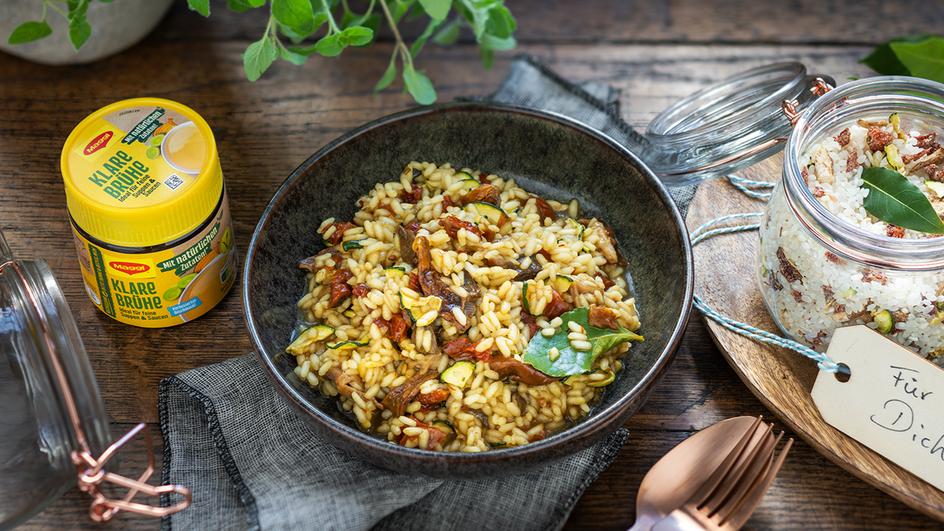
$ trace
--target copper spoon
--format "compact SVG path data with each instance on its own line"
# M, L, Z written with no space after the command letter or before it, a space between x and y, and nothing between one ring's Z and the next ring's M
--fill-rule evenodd
M724 420L704 429L680 443L656 463L647 473L639 487L636 503L636 520L630 531L648 531L654 524L685 504L723 462L725 458L757 421L757 417L743 416ZM758 430L746 445L752 447L773 436L769 431Z

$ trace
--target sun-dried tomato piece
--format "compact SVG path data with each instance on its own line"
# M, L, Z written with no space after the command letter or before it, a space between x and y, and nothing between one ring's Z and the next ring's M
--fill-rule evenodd
M354 296L360 298L365 297L369 293L370 289L365 283L361 283L356 285L352 288L352 292Z
M845 147L849 142L851 137L850 128L846 128L840 132L835 138L841 147Z
M858 159L858 155L855 151L851 151L848 156L846 162L846 172L852 172L857 168L859 164Z
M444 402L450 395L449 389L441 388L428 393L422 394L419 395L418 400L423 406L432 406Z
M387 334L391 341L396 342L402 341L405 337L410 326L407 320L403 318L401 314L393 314L388 322L389 326Z
M620 328L617 320L618 315L616 311L610 308L595 306L590 306L588 313L588 321L590 325L600 328L606 328L616 330Z
M940 146L936 141L936 132L930 132L930 133L923 135L915 137L917 147L924 149L930 149L932 150Z
M535 200L535 205L541 220L543 222L544 219L549 218L552 220L556 219L558 213L551 207L547 201L540 197L535 195L530 196Z
M867 134L867 143L871 151L882 151L886 146L892 142L893 138L892 134L885 131L879 127L870 127Z
M862 280L864 282L873 282L885 285L887 284L888 278L884 272L869 268L868 268L863 271Z
M335 245L339 244L342 240L345 232L350 229L356 227L355 224L348 222L335 222L324 229L323 235L332 227L336 227L334 231L327 239L330 244Z
M491 350L487 350L480 352L475 349L479 342L474 342L463 336L450 341L445 344L442 349L445 354L451 358L458 360L473 360L488 361L491 357Z
M419 277L419 273L415 270L409 274L408 283L408 287L415 291L420 291L421 287Z
M444 212L449 208L455 205L455 204L452 199L451 196L444 194L443 197L443 202L442 200L443 207L442 207Z
M414 204L418 202L422 199L422 188L415 184L413 184L410 191L405 190L407 189L402 190L398 196L398 199L402 202Z
M529 331L529 336L534 337L537 332L539 327L535 318L526 312L522 312L521 317L522 322L526 325Z
M552 289L552 295L551 299L547 304L544 311L545 317L552 319L574 308L573 306L565 301L557 291Z
M492 204L498 206L501 201L501 191L493 185L489 184L481 184L481 185L469 191L462 199L462 204L467 204L475 202L482 202Z
M353 276L351 272L347 270L341 270L336 272L330 281L330 288L329 307L335 307L352 294L352 287L347 283Z
M330 290L329 307L335 307L351 295L351 286L345 283L340 283L336 284L331 284Z
M825 254L826 259L831 262L838 265L844 264L845 262L844 260L835 254L829 251L826 251Z
M890 224L886 228L886 235L890 237L897 238L905 238L905 229L902 227Z
M796 281L803 282L803 277L792 261L787 258L782 247L777 249L776 254L780 264L780 271L786 280L791 283Z
M474 234L480 238L482 238L483 234L476 225L470 222L461 220L454 216L446 216L439 221L451 239L457 239L457 234L460 229L464 229Z

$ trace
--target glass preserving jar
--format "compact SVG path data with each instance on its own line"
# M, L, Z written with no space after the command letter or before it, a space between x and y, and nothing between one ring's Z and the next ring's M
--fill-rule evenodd
M944 84L916 78L883 76L863 79L840 86L817 99L798 117L785 149L783 177L773 193L761 226L757 278L766 306L781 330L791 338L824 352L835 328L863 323L944 367L944 237L908 238L895 237L868 230L833 213L813 195L824 191L809 188L801 161L810 150L861 119L872 123L898 113L901 130L941 135L944 130Z
M105 521L121 510L156 516L177 512L189 505L190 493L186 488L174 485L154 487L145 483L154 468L148 428L143 423L114 443L110 443L109 424L95 378L69 307L48 265L42 260L15 260L0 232L0 529L7 529L25 521L75 485L93 497L89 516L96 521ZM126 441L143 431L148 446L150 467L138 478L131 479L116 475L117 462L113 455ZM162 508L148 506L132 500L137 492L147 495L176 494L175 505ZM112 499L106 496L105 483L129 489L124 498Z

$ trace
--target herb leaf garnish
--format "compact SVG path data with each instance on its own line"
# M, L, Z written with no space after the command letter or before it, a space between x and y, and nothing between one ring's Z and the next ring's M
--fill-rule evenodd
M870 214L883 221L908 229L931 234L944 234L944 223L934 209L929 200L917 187L901 174L887 168L871 167L864 170L862 176L865 186L869 191L863 206Z
M547 338L539 332L531 339L523 356L522 360L548 376L561 377L582 374L590 370L595 359L602 354L623 343L631 341L642 341L643 337L625 328L615 330L596 327L588 323L588 308L580 307L560 315L562 323L553 336ZM591 344L591 351L577 351L571 346L567 336L570 331L568 325L572 320L584 327L588 340ZM551 347L557 347L560 357L552 361L549 355Z

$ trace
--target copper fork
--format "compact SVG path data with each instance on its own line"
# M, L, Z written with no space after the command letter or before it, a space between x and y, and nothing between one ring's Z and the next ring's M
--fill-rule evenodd
M775 437L771 436L773 425L764 423L759 416L716 470L683 506L671 513L652 527L653 531L736 530L743 526L759 503L780 469L793 442L792 438L787 440L780 452L775 455L775 450L784 435L782 431ZM753 445L749 444L756 436L761 431L761 442Z

